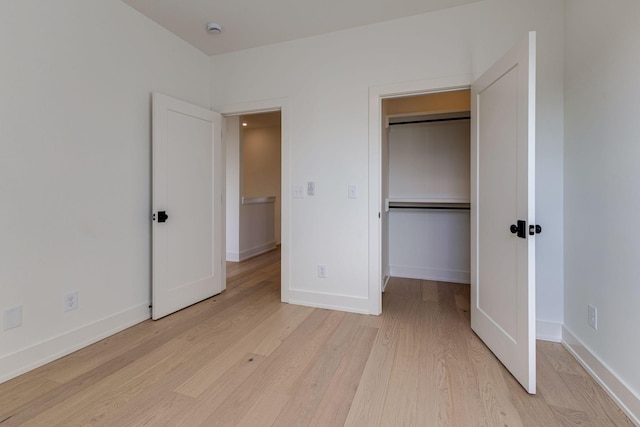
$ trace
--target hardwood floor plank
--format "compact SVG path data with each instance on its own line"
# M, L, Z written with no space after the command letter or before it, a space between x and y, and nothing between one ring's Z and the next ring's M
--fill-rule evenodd
M291 387L312 360L316 357L316 353L321 350L322 346L340 323L345 314L340 312L330 312L326 310L315 310L267 359L263 365L263 369L248 379L225 399L218 413L211 415L204 423L211 426L236 424L244 413L259 399L262 393L270 393L274 392L288 393Z
M587 372L573 357L561 344L543 341L539 341L537 345L538 351L546 356L547 360L549 361L555 372L572 374L590 378L589 374Z
M248 324L244 330L237 331L234 335L242 337L234 342L221 353L215 357L211 357L209 361L192 376L177 388L176 392L193 397L197 397L227 371L230 367L234 365L240 356L249 352L262 354L256 350L266 338L277 343L277 338L283 336L285 331L290 333L291 328L296 326L306 318L311 312L311 308L282 304L268 318L253 325Z
M342 426L345 422L364 369L379 329L360 325L350 346L328 386L328 392L325 393L308 425L317 427L334 426Z
M268 356L284 342L289 336L311 313L313 309L309 307L287 305L283 305L284 309L280 318L276 319L277 323L267 327L267 331L261 334L262 340L253 349L253 353Z
M568 387L574 397L579 401L584 403L580 408L588 414L588 418L594 425L603 426L632 426L633 424L619 408L615 405L611 399L595 381L593 378L584 376L565 373L559 373L560 378Z
M155 426L166 425L167 419L173 416L177 413L182 414L188 413L187 410L193 403L193 399L189 397L174 393L170 393L155 394L137 402L126 410L121 410L112 412L101 420L91 420L90 424L94 425L107 427L112 426Z
M341 361L355 337L358 327L358 315L350 313L345 315L339 325L325 343L323 351L318 353L312 364L309 365L292 386L289 393L292 397L287 406L279 415L273 425L277 426L308 425L327 389Z
M397 336L397 343L393 357L393 364L388 382L380 423L384 426L409 426L416 425L418 378L416 374L420 368L420 346L419 342L420 324L418 313L422 309L419 298L407 302L398 319L399 326Z
M389 426L562 426L566 425L605 426L633 425L608 396L560 344L538 342L538 395L530 396L470 329L469 285L391 278L383 297L383 315L369 316L281 304L279 249L241 263L227 266L227 291L157 321L147 321L8 382L0 385L0 426L44 426L65 425L139 426L144 425L192 426L238 425Z
M506 369L502 369L502 377L506 385L509 392L510 399L517 411L523 424L528 427L548 427L560 425L557 420L553 412L540 393L533 395L529 395L517 381Z
M3 420L15 413L17 409L27 404L31 401L40 397L60 387L60 383L39 377L33 381L22 381L18 383L8 384L4 392L0 393L0 420ZM25 378L24 376L19 378Z
M438 289L440 305L440 333L439 340L442 346L442 365L443 375L440 385L441 412L442 416L439 421L451 425L473 425L479 422L478 418L487 415L481 410L482 404L477 381L468 358L469 351L465 337L462 333L469 330L469 326L464 317L455 306L454 288L447 283L438 282Z
M437 426L441 417L439 405L438 387L440 374L439 365L443 353L439 338L440 306L437 301L437 283L435 301L427 301L422 304L419 311L419 321L420 341L419 360L417 380L417 399L419 403L416 413L416 425L425 426Z
M476 377L482 405L483 413L482 419L486 422L486 425L506 425L515 427L524 425L520 417L518 409L514 405L509 395L509 389L502 375L504 368L491 352L487 348L478 337L470 333L465 333L469 350L469 358Z
M438 286L436 281L426 280L421 280L422 290L422 301L427 302L431 302L438 303L438 293L437 286Z
M537 355L537 384L538 391L548 404L557 408L564 408L570 410L579 410L581 406L581 402L575 397L569 388L554 369L552 365L547 358L545 353L538 348L536 353Z
M272 426L278 416L287 406L291 399L291 395L280 392L272 392L261 394L258 399L237 423L237 426L242 427Z
M265 360L264 356L253 354L246 354L241 357L234 366L229 369L216 381L210 385L208 389L203 392L185 412L177 413L167 420L167 425L189 427L203 425L206 419L216 413L228 396L232 393L257 371L261 370Z
M383 310L386 314L383 319L383 323L378 333L371 352L345 423L345 426L375 426L379 424L389 379L391 373L397 340L397 336L399 325L399 317L401 313L403 304L402 295L391 290L386 292L383 301Z

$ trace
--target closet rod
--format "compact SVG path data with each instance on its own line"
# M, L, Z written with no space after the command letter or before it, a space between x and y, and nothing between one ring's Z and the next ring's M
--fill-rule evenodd
M458 117L454 118L449 118L433 119L429 119L413 121L409 121L389 123L389 126L395 125L412 124L424 123L441 122L451 121L468 120L471 118L469 117Z
M457 207L435 206L389 206L389 209L417 209L438 210L470 210L470 207Z

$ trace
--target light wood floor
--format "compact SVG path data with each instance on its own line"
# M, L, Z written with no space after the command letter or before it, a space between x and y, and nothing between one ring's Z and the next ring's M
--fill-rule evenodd
M373 317L279 303L279 250L248 261L228 266L228 288L224 293L161 320L145 322L6 383L0 385L0 427L17 425L194 426L238 425L249 426L507 426L616 426L632 425L608 397L560 345L538 342L538 395L528 396L469 328L469 292L467 286L414 280L393 279L384 296L384 315Z

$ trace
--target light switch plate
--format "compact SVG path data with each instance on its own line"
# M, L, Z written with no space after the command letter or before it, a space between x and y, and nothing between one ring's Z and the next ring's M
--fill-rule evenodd
M348 198L351 199L357 199L358 197L358 193L357 186L355 185L349 185L348 188Z
M293 192L293 198L297 198L299 199L304 198L304 187L300 185L295 185L294 184L292 194Z

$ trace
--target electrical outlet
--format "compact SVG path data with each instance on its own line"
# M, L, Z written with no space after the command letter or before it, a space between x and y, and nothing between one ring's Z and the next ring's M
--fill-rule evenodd
M327 276L326 265L319 264L318 267L318 277L321 278L326 278Z
M22 325L22 306L17 306L10 308L4 310L3 328L5 331Z
M595 330L599 329L598 328L598 321L597 317L598 315L597 311L597 307L596 307L592 305L588 305L588 325L594 329Z
M315 194L315 182L308 182L307 185L307 195L312 196L316 195Z
M78 291L74 291L64 295L64 311L66 312L77 309L78 303Z

